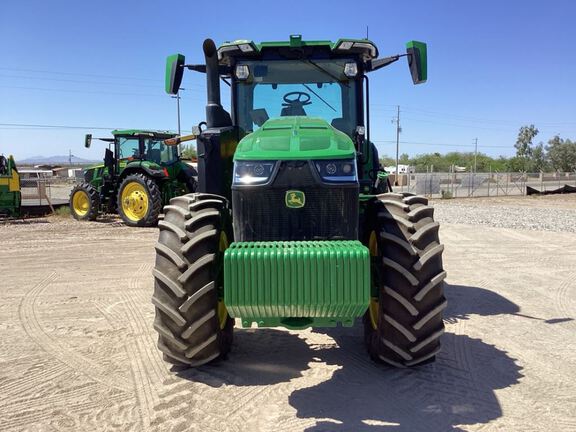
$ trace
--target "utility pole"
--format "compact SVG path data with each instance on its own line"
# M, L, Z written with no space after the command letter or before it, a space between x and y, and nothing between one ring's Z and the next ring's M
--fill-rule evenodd
M184 88L180 88L176 95L170 97L177 100L177 124L178 136L181 136L181 129L180 110L180 98L181 100L180 92L181 90L185 90Z
M476 173L477 169L477 154L478 138L475 138L475 144L474 161L474 173Z
M400 107L398 104L397 109L397 116L395 120L392 121L396 123L396 165L395 182L395 186L396 186L400 183L398 182L399 176L399 138L401 130L400 123Z
M178 136L181 136L181 128L180 109L180 98L181 100L180 92L181 90L185 90L184 88L180 88L176 95L170 97L177 100L177 128ZM181 156L182 152L182 144L178 144L177 149L178 155Z
M69 164L71 167L72 163L72 153L70 148L69 150Z

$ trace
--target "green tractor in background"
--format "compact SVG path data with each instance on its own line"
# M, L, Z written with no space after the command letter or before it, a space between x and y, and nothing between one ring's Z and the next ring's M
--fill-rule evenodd
M433 209L424 197L392 192L379 166L377 150L370 140L369 83L367 75L406 56L415 85L426 80L426 44L414 41L407 43L407 53L379 59L377 47L370 40L306 41L296 34L287 41L257 43L241 39L218 47L208 38L203 45L205 64L188 66L180 53L167 59L166 91L176 95L186 68L207 74L206 128L197 136L198 162L198 192L174 198L164 209L164 219L160 221L154 274L155 286L152 301L156 310L154 326L159 335L158 345L166 361L180 367L195 367L226 356L231 348L235 318L244 326L293 328L351 326L357 318L363 318L367 351L374 360L398 367L409 367L432 362L440 349L440 337L444 330L442 317L446 302L443 293L443 248L438 239L439 224L433 220ZM225 81L231 88L231 113L226 112L220 102L220 80Z
M17 217L20 215L21 201L21 197L20 178L13 156L7 158L3 155L0 155L0 216Z
M139 130L113 130L113 138L97 138L108 143L114 149L107 148L105 152L104 163L84 169L84 182L75 186L70 194L70 207L73 217L78 220L95 220L99 213L118 213L128 226L152 226L156 225L163 206L175 197L195 191L197 173L194 167L179 158L177 146L181 141L174 134L166 132ZM85 147L90 148L92 135L88 134L85 139Z

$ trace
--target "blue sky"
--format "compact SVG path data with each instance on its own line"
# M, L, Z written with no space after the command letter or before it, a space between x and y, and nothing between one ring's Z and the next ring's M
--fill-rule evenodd
M337 39L341 37L364 37L368 25L370 38L378 45L381 56L403 52L406 41L413 39L428 42L428 83L413 87L404 60L371 75L372 135L382 154L395 154L395 127L392 121L396 105L401 105L401 151L412 155L429 152L473 151L473 139L478 137L479 151L492 155L512 155L518 128L533 122L541 131L535 141L546 141L555 134L576 139L576 54L575 1L445 1L339 1L245 2L59 1L2 1L0 8L0 153L13 154L19 159L37 155L73 154L83 158L100 159L104 150L96 145L88 151L82 147L84 133L107 137L110 127L176 129L176 101L163 92L165 56L177 52L185 53L188 63L202 63L201 43L208 36L218 43L232 39L285 40L291 34L302 34L304 39ZM184 130L204 119L204 75L190 72L184 77L181 105ZM10 124L79 126L75 129L26 127Z

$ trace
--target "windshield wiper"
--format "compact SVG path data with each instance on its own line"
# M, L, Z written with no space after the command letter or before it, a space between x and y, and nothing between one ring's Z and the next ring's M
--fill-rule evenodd
M337 112L337 110L325 100L311 88L306 84L303 83L302 85L317 97L325 104L335 112Z
M311 64L319 70L333 79L337 82L344 84L346 87L350 87L348 83L344 81L343 81L338 77L322 67L320 65L309 59L300 59L300 61Z

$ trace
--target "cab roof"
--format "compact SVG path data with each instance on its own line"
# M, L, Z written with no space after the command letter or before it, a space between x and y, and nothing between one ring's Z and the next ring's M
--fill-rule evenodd
M316 51L328 53L333 57L347 57L354 56L365 62L374 59L378 57L378 50L376 45L371 41L367 39L339 39L335 42L325 40L309 41L303 40L301 35L291 35L288 41L269 41L257 43L251 40L237 40L223 43L218 49L218 56L221 63L226 64L231 64L234 58L258 58L267 53L283 51L305 51L309 52Z
M155 136L163 137L168 136L172 137L177 135L169 131L148 130L132 129L127 129L125 130L113 130L112 133L115 136L136 136L143 135L157 137Z

